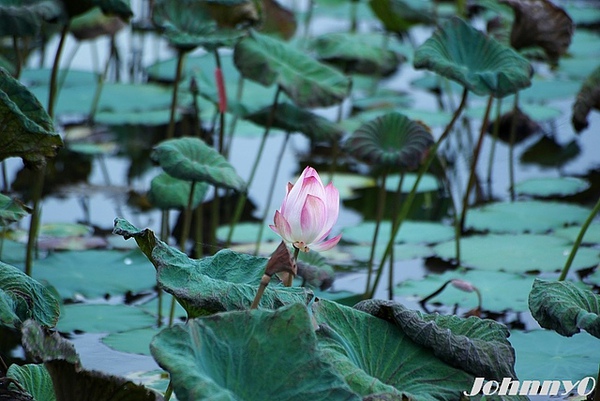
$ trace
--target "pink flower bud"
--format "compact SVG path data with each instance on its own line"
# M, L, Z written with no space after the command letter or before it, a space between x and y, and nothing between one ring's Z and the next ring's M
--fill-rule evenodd
M465 292L472 292L476 290L476 287L472 284L466 281L465 281L458 279L452 279L450 283L456 288L461 290Z

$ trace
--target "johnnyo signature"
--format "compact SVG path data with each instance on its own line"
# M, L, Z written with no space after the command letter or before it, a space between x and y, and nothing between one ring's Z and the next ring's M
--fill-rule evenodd
M510 378L503 378L501 382L493 380L485 381L485 378L477 377L474 382L470 392L463 391L464 396L473 396L481 393L484 395L527 395L531 396L536 395L567 395L574 392L581 396L586 396L590 394L596 386L596 381L594 377L586 377L580 380L574 382L570 380L525 380L521 381Z

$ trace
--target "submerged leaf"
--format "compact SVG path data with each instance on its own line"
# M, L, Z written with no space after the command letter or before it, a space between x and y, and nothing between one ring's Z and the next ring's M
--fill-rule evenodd
M569 337L583 330L600 339L600 296L589 290L580 288L568 281L547 281L536 279L529 296L529 306L533 316L543 328L552 329L564 336Z
M234 52L234 63L244 77L260 83L265 86L276 84L300 107L324 107L338 104L347 96L350 89L350 79L332 68L320 63L289 44L277 39L253 31L250 35L239 42L236 46Z
M592 109L599 110L600 112L600 66L594 70L583 83L578 93L574 105L573 103L572 124L578 134L579 133L588 127L588 115Z
M499 98L512 94L531 85L531 77L533 70L529 62L515 51L480 32L461 19L455 17L443 23L439 29L416 50L413 63L416 69L424 68L435 72L447 78L457 81L467 89L480 96L489 95Z
M15 267L4 263L0 261L0 325L11 327L18 327L23 322L28 319L33 319L43 325L49 327L54 327L57 323L60 311L59 306L59 301L54 297L53 293L37 281L28 276Z
M47 158L56 156L56 152L63 144L61 137L55 130L51 119L36 97L24 86L16 80L5 70L0 67L0 121L2 121L2 131L0 131L0 161L10 157L21 157L25 163L37 165L44 165Z
M505 377L515 378L514 366L515 362L515 353L507 339L510 335L508 329L503 325L490 320L483 320L475 317L463 318L453 315L445 316L437 314L424 314L418 311L411 310L398 303L389 301L370 300L355 304L355 308L391 322L418 344L433 350L434 355L450 365L461 369L472 374L477 377L485 377L489 379L500 380Z
M345 145L348 152L357 159L372 165L404 169L416 169L434 141L430 131L424 124L412 120L400 113L388 113L364 124L350 136Z
M304 305L294 304L275 311L265 311L259 310L228 312L213 316L190 320L185 326L181 325L165 329L155 337L151 344L152 354L162 367L169 371L176 396L183 401L208 400L228 400L263 401L267 400L312 401L357 401L361 399L348 388L333 366L321 359L309 313Z

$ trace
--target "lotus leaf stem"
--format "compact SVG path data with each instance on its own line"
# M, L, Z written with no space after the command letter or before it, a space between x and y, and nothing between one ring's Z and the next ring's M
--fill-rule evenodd
M234 114L229 125L227 145L224 148L224 152L223 154L227 159L232 145L234 133L236 128L238 119L238 115ZM237 84L236 97L236 101L240 102L243 94L245 78L240 74Z
M367 281L366 286L365 293L368 292L371 287L371 279L373 271L373 264L374 262L376 245L379 233L380 226L385 206L386 198L386 184L388 172L387 167L383 172L380 178L381 182L378 189L377 204L376 215L375 228L372 240L369 259L368 266ZM380 269L383 267L381 265Z
M194 241L195 241L195 257L199 259L203 257L203 248L204 244L203 233L204 206L201 202L195 210L195 214L196 218Z
M286 274L286 275L283 281L285 286L287 287L291 287L293 282L294 274L290 273L283 273ZM293 263L296 263L297 261L300 249L295 247L294 248L294 252L292 257Z
M181 50L178 50L178 54L176 70L174 85L172 94L172 98L170 112L170 116L166 139L170 139L174 137L175 127L175 116L177 104L178 92L179 83L181 79L183 67L185 56L185 52Z
M405 175L401 170L399 182L395 194L394 201L392 204L392 218L391 233L393 233L398 220L398 208L400 203L400 199L402 194L402 186L404 181ZM392 247L390 251L389 265L388 280L388 299L393 301L394 275L393 269L394 259L394 248Z
M591 212L588 216L581 228L577 237L574 243L568 258L564 266L558 279L558 281L564 281L570 269L571 265L580 246L582 242L584 236L589 226L595 217L600 211L600 199L599 199Z
M488 197L491 198L492 196L492 189L491 191L492 183L492 173L493 163L495 155L495 151L497 143L499 132L501 112L502 98L498 98L496 101L496 111L494 124L492 130L492 142L488 164L487 178L488 190Z
M165 391L164 396L163 394L164 401L169 401L171 397L173 392L173 388L172 381L170 380L166 390Z
M428 156L419 169L414 185L404 202L398 217L398 222L393 231L380 262L376 278L372 288L365 293L365 298L372 298L375 292L379 282L383 265L390 254L396 236L401 227L403 222L408 214L417 192L417 188L422 177L429 168L437 154L437 151L440 145L450 132L465 106L468 96L468 89L464 88L460 104L454 113L452 118L442 134L433 146L430 148Z
M271 278L268 274L264 274L261 278L259 286L257 292L250 308L251 309L257 309L265 290L269 283L271 279Z
M98 74L98 81L95 90L92 103L90 108L89 117L89 121L91 125L94 121L98 106L100 98L110 65L111 60L114 54L111 46L111 51L102 72Z
M514 182L514 144L516 140L517 113L519 101L519 93L517 92L514 97L513 113L511 122L510 131L509 157L509 181L510 197L511 201L515 201Z

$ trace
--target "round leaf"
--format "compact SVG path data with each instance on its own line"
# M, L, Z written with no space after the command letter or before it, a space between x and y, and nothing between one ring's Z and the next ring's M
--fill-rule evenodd
M193 181L208 182L216 186L229 188L241 191L245 190L245 184L242 178L238 176L233 166L220 154L213 148L207 145L201 139L190 137L183 137L164 141L154 147L151 157L160 164L167 174L182 180Z
M32 395L35 400L56 401L56 397L54 391L53 384L50 376L44 365L28 364L20 366L15 364L11 365L6 373L6 377L17 380L20 385L24 387L27 392Z
M341 73L332 68L322 64L283 41L252 31L249 36L241 40L236 46L234 52L234 63L244 77L260 83L266 87L276 83L299 107L324 107L338 104L347 96L350 89L350 80Z
M164 210L178 208L183 208L187 207L191 188L191 182L182 180L175 178L166 173L162 173L152 179L150 189L148 193L148 198L151 203L157 207ZM194 191L191 208L195 209L204 199L208 190L209 185L203 182L197 182L194 187Z
M78 331L98 333L109 332L118 332L130 330L137 328L148 327L152 326L155 322L155 318L141 309L135 307L124 305L90 304L72 304L63 306L63 312L57 326L57 330L61 332L69 332Z
M478 95L492 95L496 97L503 97L516 92L531 85L530 77L534 71L528 61L511 48L503 45L472 27L461 19L454 17L441 25L428 40L416 50L413 63L416 68L425 68L460 83L467 89Z
M587 190L590 186L589 182L580 178L572 177L560 177L556 178L548 177L543 178L533 178L515 184L514 189L516 194L523 195L527 195L539 197L567 196L576 194Z
M406 169L413 169L418 167L425 153L433 143L433 138L427 127L420 123L412 120L400 113L389 113L364 124L350 136L345 145L348 152L356 158L369 164Z

